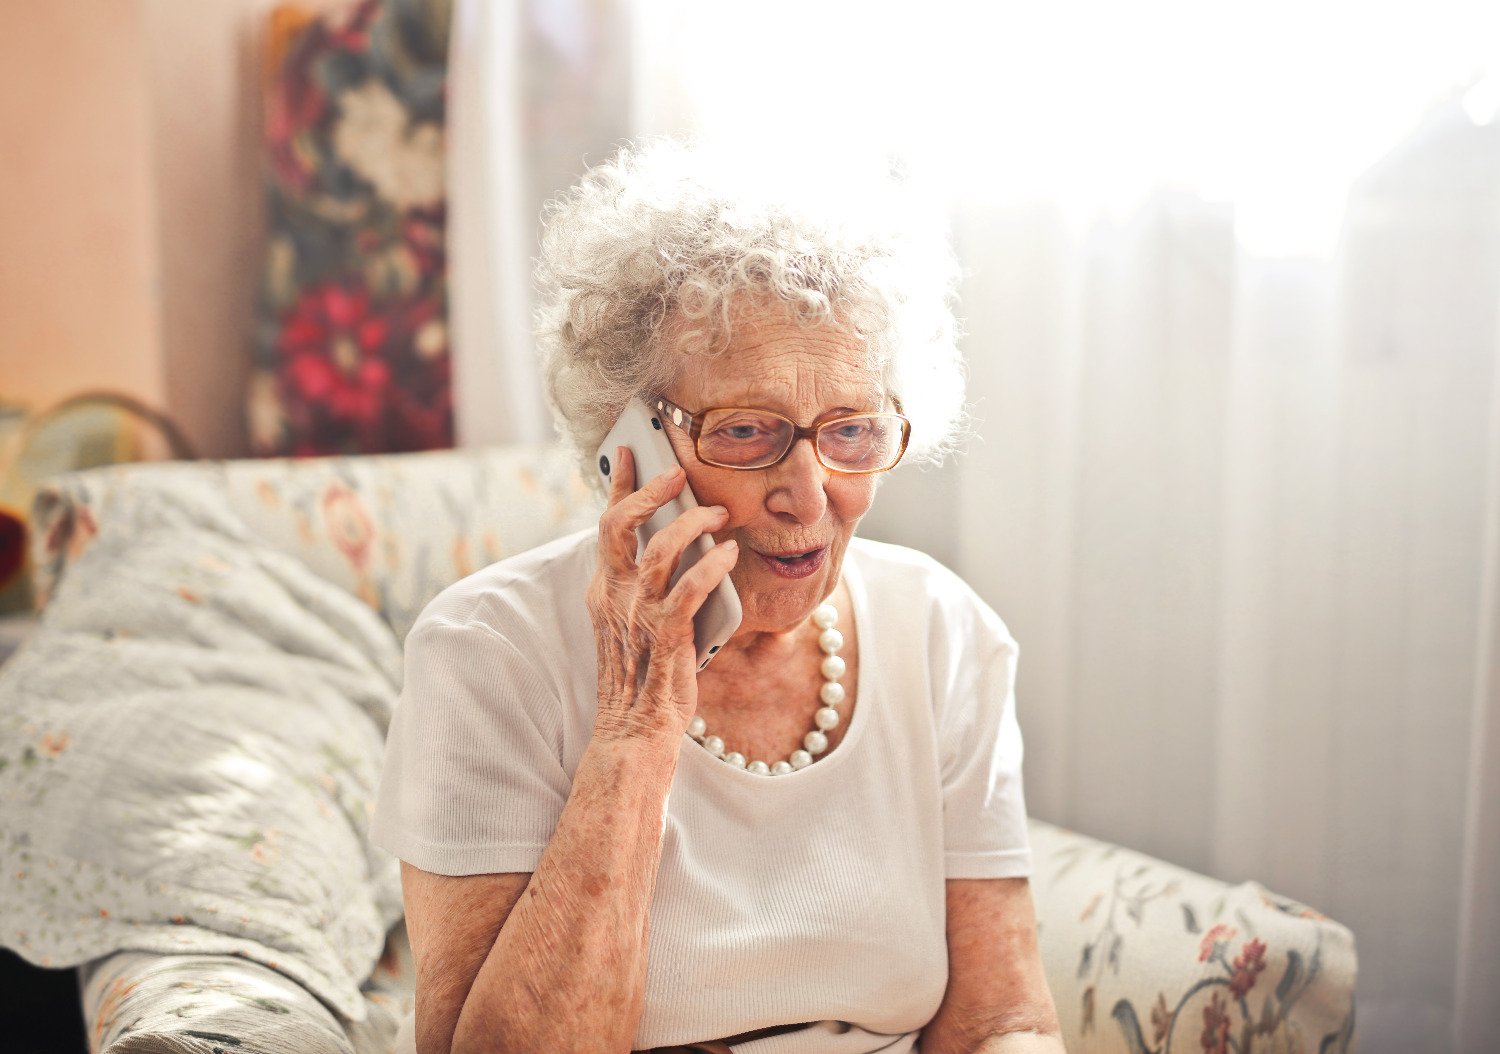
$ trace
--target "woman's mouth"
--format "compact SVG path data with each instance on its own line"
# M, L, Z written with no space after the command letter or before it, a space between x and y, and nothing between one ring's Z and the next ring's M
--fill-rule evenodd
M757 553L773 573L786 578L799 579L813 574L821 568L828 554L827 546L799 553L778 554Z

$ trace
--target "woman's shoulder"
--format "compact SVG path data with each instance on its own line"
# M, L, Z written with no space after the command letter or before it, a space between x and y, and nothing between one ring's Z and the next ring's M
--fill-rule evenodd
M906 594L911 599L922 597L936 600L956 597L983 603L959 575L926 553L899 545L857 538L851 542L850 552L858 573L873 597L878 593Z
M857 537L850 542L850 554L856 558L863 572L912 577L936 576L960 581L957 575L927 553L901 545Z
M411 638L446 630L485 629L516 643L537 632L546 632L576 617L583 610L584 592L594 569L597 530L592 527L498 561L450 585L429 602L411 630Z
M965 632L979 629L1014 646L1013 639L999 616L962 577L925 552L898 545L857 538L852 541L849 555L872 610L887 618L893 616L919 620L927 626L942 625L956 632Z

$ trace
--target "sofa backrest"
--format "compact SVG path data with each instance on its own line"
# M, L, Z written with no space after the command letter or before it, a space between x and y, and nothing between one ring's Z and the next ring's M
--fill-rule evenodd
M427 602L449 584L487 564L597 522L600 504L577 477L576 460L558 444L532 444L473 450L375 456L124 465L57 477L39 490L33 515L38 546L34 556L39 599L44 602L72 559L86 548L104 516L133 515L144 525L154 491L191 473L201 487L213 489L227 530L241 530L299 558L316 574L354 593L379 611L402 638Z

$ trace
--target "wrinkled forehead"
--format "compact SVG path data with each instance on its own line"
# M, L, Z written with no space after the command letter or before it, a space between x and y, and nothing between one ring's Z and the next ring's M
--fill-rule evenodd
M805 324L790 312L772 309L738 312L732 316L727 340L717 348L701 351L692 339L674 341L670 348L674 371L669 397L691 410L728 406L756 407L777 411L796 420L808 420L837 409L879 410L886 401L881 369L872 359L867 343L849 328L833 323Z

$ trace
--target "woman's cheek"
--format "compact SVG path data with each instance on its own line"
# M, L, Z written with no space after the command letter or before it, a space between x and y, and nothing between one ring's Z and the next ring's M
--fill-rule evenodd
M867 513L873 504L878 487L877 475L848 476L839 481L840 486L835 499L835 506L840 517L852 526Z

